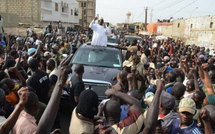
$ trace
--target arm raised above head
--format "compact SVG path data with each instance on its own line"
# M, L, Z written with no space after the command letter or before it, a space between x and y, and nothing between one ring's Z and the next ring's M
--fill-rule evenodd
M46 134L50 133L51 130L55 120L57 113L57 112L59 108L60 100L62 92L63 86L65 83L68 75L71 71L71 64L69 64L71 60L72 56L73 55L69 55L64 61L62 61L58 68L58 79L54 89L52 95L46 108L39 122L37 132L35 133L40 134Z

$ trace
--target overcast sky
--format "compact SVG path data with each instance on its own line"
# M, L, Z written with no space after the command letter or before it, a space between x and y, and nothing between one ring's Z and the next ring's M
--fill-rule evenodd
M215 15L215 0L95 0L97 1L96 14L98 14L103 17L105 21L110 22L114 24L121 22L125 22L126 18L126 13L131 11L131 15L130 22L144 22L145 13L144 11L145 7L149 7L148 14L148 21L149 23L152 19L152 22L156 22L157 19L167 19L171 17L175 19L183 17L186 18L197 16L211 15Z

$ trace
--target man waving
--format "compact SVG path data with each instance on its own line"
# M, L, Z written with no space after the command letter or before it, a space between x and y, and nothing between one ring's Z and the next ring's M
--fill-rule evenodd
M109 28L106 28L103 18L99 18L99 20L97 17L90 23L89 27L94 31L93 35L92 42L91 44L95 46L107 46L107 36L109 32ZM96 22L97 18L98 19L98 25Z

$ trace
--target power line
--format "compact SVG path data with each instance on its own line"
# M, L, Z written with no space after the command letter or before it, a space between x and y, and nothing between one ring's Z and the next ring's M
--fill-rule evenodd
M152 5L152 7L156 6L160 7L159 6L165 3L165 1L168 1L166 0L162 0L158 2L157 3ZM162 2L162 3L161 4L161 2ZM159 5L158 6L158 4L159 4Z
M157 10L161 11L159 10L165 10L173 7L179 4L184 1L186 0L182 0L178 2L177 2L177 0L167 6L159 9L155 9ZM176 2L178 3L174 4Z
M145 9L136 17L134 18L137 19L143 15L145 11Z
M183 7L175 12L171 15L168 17L171 17L176 14L180 12L182 10L193 4L199 0L196 0L192 2Z

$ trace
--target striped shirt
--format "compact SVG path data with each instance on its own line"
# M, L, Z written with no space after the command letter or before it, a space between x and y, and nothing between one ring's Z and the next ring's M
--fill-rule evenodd
M183 127L180 127L180 119L175 119L172 124L172 126L170 134L203 134L199 127L197 125L195 121L193 121L193 123L189 126L181 128Z
M142 128L144 124L143 123L144 117L143 119L143 114L140 113L135 110L131 109L130 109L127 115L127 117L118 123L111 126L104 126L101 124L97 125L96 128L96 132L94 133L99 134L135 134L139 133Z

